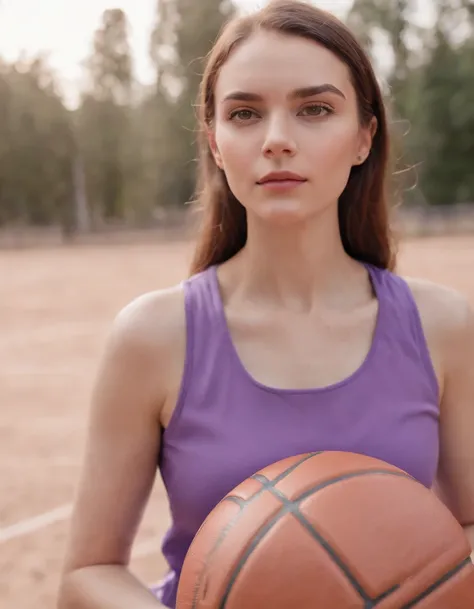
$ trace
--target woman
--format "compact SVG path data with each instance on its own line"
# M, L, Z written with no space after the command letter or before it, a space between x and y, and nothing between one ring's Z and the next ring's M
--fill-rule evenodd
M274 2L255 14L234 20L222 34L210 56L202 84L201 111L203 130L200 187L204 218L189 281L136 299L121 312L114 324L94 394L87 453L76 505L60 597L61 609L151 609L161 606L174 607L179 574L187 549L204 518L227 492L258 469L290 455L319 450L346 450L371 455L401 467L429 488L435 485L466 531L474 519L474 378L469 374L474 355L474 316L465 298L449 289L418 280L401 278L394 273L396 258L390 235L386 197L389 139L382 97L367 56L341 22L302 2ZM157 462L167 489L173 523L162 546L171 571L154 595L127 571L131 546L155 476Z

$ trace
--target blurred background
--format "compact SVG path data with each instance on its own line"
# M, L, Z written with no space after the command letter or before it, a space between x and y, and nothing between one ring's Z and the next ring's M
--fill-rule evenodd
M256 9L267 2L246 0L97 0L74 6L62 0L0 0L0 609L53 607L74 489L80 465L91 385L107 329L118 310L138 294L179 281L186 274L193 240L188 203L194 194L196 147L195 101L204 59L225 20L234 13ZM322 0L313 4L334 12L350 25L372 56L389 105L396 146L396 188L401 203L396 215L402 235L400 269L457 287L474 298L474 0ZM164 571L158 544L168 523L166 500L158 479L136 542L132 567L141 578L153 584Z
M204 58L225 19L234 11L252 10L263 3L249 0L149 0L95 1L73 11L63 0L2 0L0 13L0 229L13 239L13 231L26 227L60 229L63 239L106 228L148 228L163 224L165 218L176 218L193 194L195 171L195 100ZM398 169L411 168L404 178L404 204L414 206L457 206L474 201L474 43L473 39L474 3L470 0L341 0L315 3L343 17L371 51L392 110L394 130L403 142Z

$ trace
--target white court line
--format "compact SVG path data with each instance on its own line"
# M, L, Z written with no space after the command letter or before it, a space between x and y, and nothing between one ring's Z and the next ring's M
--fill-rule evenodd
M0 529L0 544L40 530L55 523L66 520L71 516L73 507L71 503L59 507L53 510L19 522L2 529ZM143 558L159 552L160 538L154 537L139 543L135 547L132 551L132 559L138 559Z
M72 504L66 504L48 512L21 521L17 523L4 528L0 530L0 544L8 541L42 529L54 523L66 520L71 516L73 507Z

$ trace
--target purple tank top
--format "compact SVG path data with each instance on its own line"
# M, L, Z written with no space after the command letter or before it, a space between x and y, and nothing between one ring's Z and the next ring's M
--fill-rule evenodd
M406 471L428 488L433 484L438 464L438 385L423 332L417 307L407 283L394 273L366 265L379 304L377 324L370 352L359 369L345 380L324 388L297 390L276 389L262 385L250 376L239 359L228 330L215 266L184 282L187 331L187 351L180 395L169 426L163 433L159 467L169 497L172 525L164 538L162 550L169 566L169 573L154 592L165 606L175 608L177 587L184 558L196 532L209 513L224 496L242 481L267 465L292 455L327 450L351 451L379 458Z

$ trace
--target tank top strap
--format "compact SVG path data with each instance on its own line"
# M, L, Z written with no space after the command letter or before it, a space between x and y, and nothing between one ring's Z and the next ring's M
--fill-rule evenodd
M201 396L204 400L210 386L215 382L215 378L222 366L218 366L226 359L225 320L221 313L220 295L217 281L215 277L216 270L213 266L183 281L186 332L186 338L185 359L180 391L174 412L167 429L169 437L171 430L175 428L181 416L183 408L189 394L193 394L193 401L196 406Z
M403 277L393 272L368 264L364 264L368 271L378 299L380 308L380 330L385 336L390 335L400 343L400 341L408 348L410 346L416 349L419 362L428 378L434 394L438 399L439 389L438 381L429 350L418 306L408 283Z
M209 328L207 324L212 323L214 328L220 323L221 316L220 313L221 305L218 284L215 277L216 273L216 266L211 266L205 270L187 279L183 282L187 327L194 332L208 332Z

